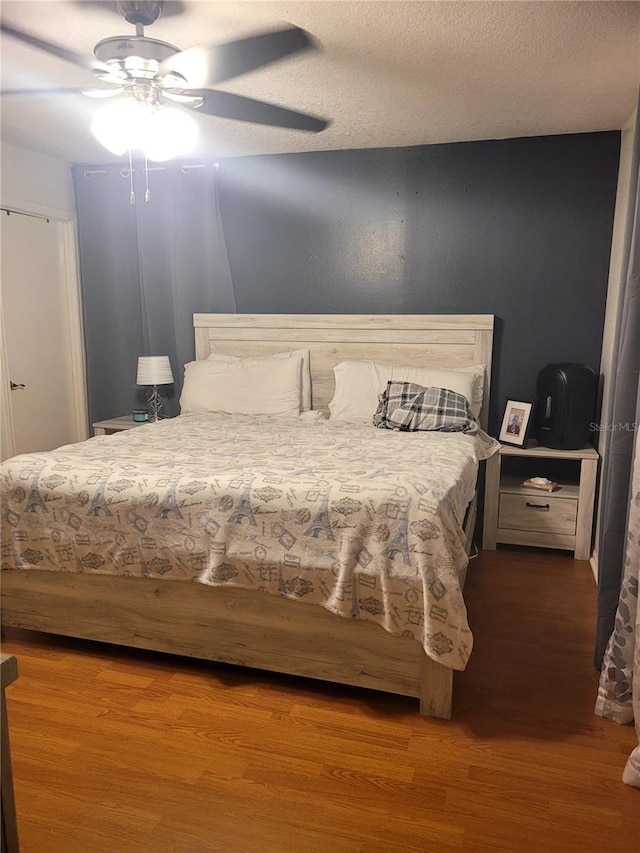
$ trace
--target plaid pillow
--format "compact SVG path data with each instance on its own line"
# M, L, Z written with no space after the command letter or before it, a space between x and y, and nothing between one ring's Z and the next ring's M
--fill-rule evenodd
M379 397L379 404L373 419L374 427L410 431L433 431L477 433L478 427L465 396L447 389L432 387L426 388L417 384L397 381L388 381L386 390Z

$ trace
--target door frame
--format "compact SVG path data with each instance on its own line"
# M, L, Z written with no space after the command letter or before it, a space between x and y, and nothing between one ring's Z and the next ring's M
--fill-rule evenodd
M89 437L85 354L77 235L75 219L64 215L59 209L49 208L45 205L18 200L2 198L0 215L7 215L3 211L57 221L62 227L62 239L59 248L61 255L61 265L65 281L66 308L69 324L70 338L71 376L74 403L73 416L75 431L75 441L82 441ZM14 455L15 441L13 430L13 418L2 310L0 302L0 354L2 365L0 380L0 402L2 410L0 425L3 434L2 443L3 448L9 456Z

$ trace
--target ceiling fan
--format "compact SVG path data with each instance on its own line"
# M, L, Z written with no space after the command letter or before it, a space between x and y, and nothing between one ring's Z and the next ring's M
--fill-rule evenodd
M2 91L1 95L61 95L81 93L92 98L114 99L121 104L120 108L104 111L101 135L108 137L113 130L116 113L122 113L121 120L131 129L134 116L145 116L148 124L143 134L151 151L149 159L169 159L164 156L154 156L153 138L165 137L171 126L189 125L189 111L236 120L312 132L321 132L329 123L318 117L209 87L271 63L303 50L318 47L310 35L300 28L292 26L217 45L206 45L180 50L169 43L145 36L144 30L161 16L164 0L132 0L116 3L117 12L129 23L135 26L135 35L104 38L94 47L94 57L78 53L0 21L0 28L4 34L61 59L92 74L101 84L82 88L11 89ZM100 140L115 153L121 153L122 143L112 147L106 138ZM100 129L93 126L94 134L100 138Z

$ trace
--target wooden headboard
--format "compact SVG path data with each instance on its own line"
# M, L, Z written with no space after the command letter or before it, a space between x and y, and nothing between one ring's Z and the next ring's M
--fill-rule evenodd
M484 399L480 419L482 427L486 429L488 414L494 315L416 315L212 314L194 314L196 359L204 359L213 353L231 354L243 357L255 357L292 349L310 349L313 409L327 410L334 393L334 368L339 362L349 358L375 360L408 365L450 368L484 364L486 369Z

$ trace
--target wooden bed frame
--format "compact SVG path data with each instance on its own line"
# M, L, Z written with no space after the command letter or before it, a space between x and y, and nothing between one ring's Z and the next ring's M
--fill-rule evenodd
M374 689L420 698L420 714L447 718L451 717L453 671L430 659L415 640L391 634L371 623L343 619L318 606L246 590L211 587L179 581L32 570L2 573L2 626L16 627L195 657ZM334 393L333 367L346 358L361 358L421 366L460 367L483 363L486 367L484 401L480 422L486 428L493 335L493 315L253 315L195 314L196 357L201 360L214 351L250 357L299 348L310 349L313 408L326 409ZM475 519L475 501L466 518L467 542L470 547Z

